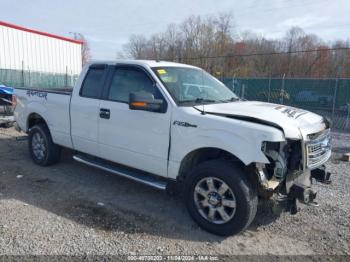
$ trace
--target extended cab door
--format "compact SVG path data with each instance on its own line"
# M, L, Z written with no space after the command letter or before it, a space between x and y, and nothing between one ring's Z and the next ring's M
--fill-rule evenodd
M100 109L102 113L99 123L99 138L100 154L102 158L124 165L162 176L167 176L167 162L169 143L170 119L170 108L167 108L167 103L154 81L147 71L141 67L130 65L121 65L113 67L109 74L108 84L100 104ZM163 99L163 108L162 112L153 112L129 109L128 101L130 92L145 92L152 93L156 99Z
M74 148L75 149L82 152L98 156L99 155L98 148L98 127L100 119L99 115L100 101L107 72L107 65L101 64L92 64L87 70L85 77L80 84L82 88L74 88L72 98L70 109L71 121L71 135ZM79 81L76 86L79 87Z

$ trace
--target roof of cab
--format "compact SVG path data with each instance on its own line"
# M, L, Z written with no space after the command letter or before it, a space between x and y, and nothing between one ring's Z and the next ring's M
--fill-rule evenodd
M121 64L130 64L143 66L154 67L180 67L197 68L197 67L190 65L179 63L165 61L147 60L136 60L129 59L125 60L115 60L111 61L95 60L91 61L88 63L89 65L94 64L106 64L110 65Z

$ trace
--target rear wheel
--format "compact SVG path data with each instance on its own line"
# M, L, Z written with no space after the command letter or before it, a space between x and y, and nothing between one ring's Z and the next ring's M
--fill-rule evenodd
M51 165L58 162L60 158L60 154L61 150L60 146L53 143L50 132L45 124L37 124L30 129L28 141L28 145L30 154L34 162L39 165L46 166Z
M197 222L200 227L212 233L225 236L235 234L247 228L253 220L256 214L258 199L256 190L249 181L243 169L231 162L223 160L212 160L199 164L189 175L186 188L186 201L188 210L193 219Z

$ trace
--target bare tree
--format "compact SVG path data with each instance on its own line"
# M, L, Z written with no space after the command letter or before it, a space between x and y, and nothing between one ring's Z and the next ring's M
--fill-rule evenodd
M87 40L83 34L76 32L71 32L69 33L73 34L74 39L82 42L82 47L81 51L82 59L82 65L84 66L91 58L91 53L89 44Z
M136 59L139 59L144 58L146 51L145 53L147 46L147 40L144 36L140 35L132 35L129 40L129 41L125 46L124 44L124 49L127 57L132 57Z
M155 34L147 38L143 36L131 36L129 41L124 47L124 52L128 57L167 60L182 62L199 66L219 77L226 76L254 76L259 77L266 76L279 77L283 75L287 77L294 76L304 77L309 76L321 77L326 76L349 76L350 72L350 54L349 50L340 51L336 53L329 51L329 47L349 47L349 42L339 41L332 45L326 44L317 35L309 34L299 27L293 27L287 31L285 37L278 39L269 39L251 32L244 32L238 35L233 20L232 14L225 13L214 16L205 17L197 16L191 16L178 25L171 23L163 33ZM297 52L301 50L318 50L311 52Z

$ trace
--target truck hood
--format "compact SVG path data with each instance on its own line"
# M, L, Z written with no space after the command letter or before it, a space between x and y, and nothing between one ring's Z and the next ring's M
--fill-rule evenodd
M212 114L225 117L267 125L275 127L283 131L286 138L293 139L306 139L307 135L309 134L318 132L328 127L329 123L323 117L305 110L287 106L275 104L256 101L236 101L238 102L204 105L204 112L208 114ZM194 107L202 112L203 106L201 105Z

